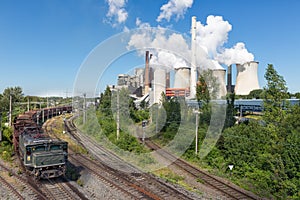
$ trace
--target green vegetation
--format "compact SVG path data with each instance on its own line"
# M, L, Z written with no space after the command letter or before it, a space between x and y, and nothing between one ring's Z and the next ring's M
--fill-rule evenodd
M254 116L250 122L236 125L234 117L237 111L233 107L234 99L237 97L233 94L227 95L227 105L226 118L222 135L213 149L204 159L200 159L200 156L195 154L195 140L182 156L194 164L202 167L215 174L229 179L238 185L263 197L278 199L300 199L300 127L300 106L298 105L291 107L284 100L292 96L287 91L286 84L282 76L278 74L272 65L268 65L265 76L267 81L267 85L264 89L252 91L246 98L263 98L265 110L262 116ZM166 112L166 121L165 125L155 137L156 141L163 145L171 141L177 133L179 119L174 116L181 116L178 102L176 98L167 100L162 96L163 106ZM211 109L209 92L215 85L206 84L204 77L200 77L197 89L197 100L202 102L199 126L198 132L200 148L207 133L210 121ZM228 168L229 163L234 165L232 172ZM173 180L172 176L166 175L166 178Z
M77 182L78 185L82 187L83 187L84 184L82 180L80 179L78 179Z
M200 160L194 153L193 145L186 152L184 157L192 162L207 168L216 174L229 178L237 184L262 196L270 198L281 199L299 199L300 195L300 172L300 139L299 135L300 131L300 106L291 107L286 104L283 105L284 100L289 97L284 79L276 71L271 64L269 65L266 72L265 77L267 81L267 86L261 91L255 91L249 94L256 96L255 94L263 95L265 101L264 105L266 109L262 118L263 122L254 120L247 124L233 125L233 123L225 123L226 127L224 129L222 136L214 148L204 160ZM203 123L199 131L200 135L206 133L205 128L208 124ZM231 176L228 167L229 163L234 165ZM227 109L227 121L233 111ZM200 136L200 144L203 139L204 135Z
M177 174L176 174L168 169L167 168L163 168L163 169L158 170L154 173L160 176L159 177L164 179L169 182L178 184L179 183L183 181L184 179L184 177Z
M149 118L149 110L145 108L140 110L136 108L126 89L122 89L112 92L108 86L104 93L100 97L100 102L97 108L91 107L87 112L87 122L82 125L82 116L77 119L76 122L77 126L85 133L91 136L102 145L118 153L120 157L125 156L127 161L134 161L138 160L139 164L145 166L153 163L154 159L148 155L150 151L143 146L133 134L138 134L141 132L141 122L144 120ZM117 116L119 112L119 121L120 127L119 132L119 136L117 139ZM136 127L140 127L137 131ZM128 153L134 153L131 155Z

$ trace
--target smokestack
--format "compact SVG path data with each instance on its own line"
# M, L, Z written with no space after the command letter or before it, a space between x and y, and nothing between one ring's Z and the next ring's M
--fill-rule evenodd
M196 96L196 83L197 77L196 60L196 17L194 16L193 15L192 19L191 34L192 32L191 45L191 53L192 51L191 60L191 70L190 87L190 96L191 98L195 98Z
M228 66L227 77L227 92L229 93L233 93L232 82L232 65L230 65Z
M149 51L146 51L145 58L145 94L148 94L149 92L150 83L149 78Z
M170 72L167 72L166 75L166 88L170 88Z
M257 72L258 66L258 62L252 61L250 62L244 63L243 65L237 64L236 63L237 71L237 76L236 80L235 93L238 95L248 95L251 91L256 89L260 89L259 85Z

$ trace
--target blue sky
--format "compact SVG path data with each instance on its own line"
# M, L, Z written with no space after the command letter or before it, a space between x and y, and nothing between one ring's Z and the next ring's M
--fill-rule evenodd
M261 87L265 86L264 74L267 63L272 63L277 71L285 78L290 92L300 92L300 85L298 81L300 73L299 59L300 33L300 1L296 0L196 0L166 0L162 1L158 0L153 1L139 0L115 1L93 0L0 0L0 94L6 87L17 86L22 86L25 95L66 95L66 91L70 97L73 85L81 65L93 49L102 42L113 36L126 30L137 28L137 19L143 24L147 23L152 27L165 27L189 35L191 24L191 17L196 16L198 21L205 25L208 16L222 16L222 20L228 22L232 27L228 34L228 39L222 44L222 48L232 48L237 42L243 42L248 51L254 55L254 59L259 62L259 69L258 74ZM131 66L143 66L144 57L139 57L132 53L130 57L125 60L129 63L115 62L114 66L109 73L104 74L99 91L103 88L105 84L114 84L118 73L127 73ZM165 6L165 12L162 14L164 4L173 6ZM157 18L161 15L160 22Z

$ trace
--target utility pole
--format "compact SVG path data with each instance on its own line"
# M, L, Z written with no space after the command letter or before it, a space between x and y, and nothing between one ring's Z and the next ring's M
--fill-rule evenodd
M86 93L83 94L84 98L83 109L83 124L87 123L86 122Z
M142 139L143 145L145 142L145 129L147 124L147 120L143 120L142 123L143 132Z
M0 110L0 141L2 141L2 113Z
M12 126L12 96L10 93L10 101L9 114L9 126Z
M45 119L44 116L44 107L42 110L42 122L43 124Z
M156 110L156 135L158 132L158 109L159 109L157 105Z
M49 107L49 103L48 96L47 97L47 109Z
M117 141L119 139L120 129L120 106L119 103L120 105L119 98L119 89L117 89Z
M26 98L28 99L27 104L27 111L31 110L30 109L30 103L29 96Z
M195 137L195 153L197 156L198 152L198 134L199 120L199 115L201 112L197 110L194 110L194 112L196 115L196 122Z

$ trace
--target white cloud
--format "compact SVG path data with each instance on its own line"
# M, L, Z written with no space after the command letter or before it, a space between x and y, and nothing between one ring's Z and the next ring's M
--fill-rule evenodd
M167 21L171 21L170 20L173 15L176 15L176 20L177 20L185 14L186 10L192 6L193 2L193 0L169 0L169 2L168 3L163 5L160 9L161 11L160 15L157 18L158 23L164 19L166 19Z
M124 22L126 21L128 16L128 12L126 11L124 7L126 6L127 0L107 0L108 6L109 4L109 9L107 15L106 15L109 19L114 27L115 26L118 24L126 23Z
M218 61L227 65L234 64L243 64L247 62L255 60L254 59L254 57L252 53L249 53L245 46L245 44L241 42L239 42L233 47L229 49L223 49L220 54L217 55L216 58Z
M143 23L138 20L139 27L147 27L143 29L139 29L136 33L132 35L127 47L129 49L138 49L139 56L144 56L145 50L148 49L152 55L151 63L153 64L153 67L157 66L166 68L170 69L178 67L189 66L190 52L189 47L186 41L181 34L172 32L170 32L166 29L160 27L156 28L150 28L147 23Z
M228 38L228 32L231 31L232 27L227 20L225 22L221 16L215 16L209 15L211 16L208 16L206 21L206 25L201 24L201 21L197 22L197 29L196 38L198 45L202 46L207 49L208 54L212 57L216 55L219 48L220 48L227 42Z
M228 34L232 28L231 24L227 21L224 21L221 16L207 16L206 25L201 24L201 22L197 21L196 46L196 65L203 69L221 69L222 67L219 63L228 64L239 63L243 63L254 60L254 56L247 50L244 43L237 43L233 48L227 49L224 46L228 39ZM140 56L144 56L145 50L148 49L153 54L151 62L159 67L163 66L170 69L179 67L190 66L191 58L190 39L185 38L182 34L170 31L161 27L155 28L151 28L150 24L144 23L138 18L136 20L136 24L140 29L134 34L131 37L127 47L129 49L138 49Z
M246 48L244 43L238 43L233 47L228 49L223 46L228 41L228 34L232 29L232 25L228 21L224 21L222 16L208 16L206 21L206 25L200 23L202 22L197 22L197 32L196 34L197 46L205 50L207 54L210 58L214 60L215 68L220 68L220 65L217 65L216 61L228 65L238 63L242 64L247 62L255 60L253 54L249 53Z

